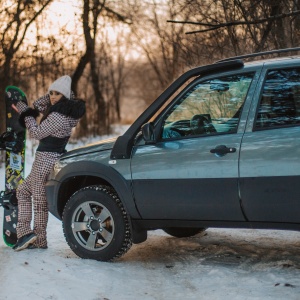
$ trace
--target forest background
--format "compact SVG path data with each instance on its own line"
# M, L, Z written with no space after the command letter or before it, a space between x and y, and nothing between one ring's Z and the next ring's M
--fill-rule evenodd
M7 85L16 85L25 91L30 103L47 92L49 84L58 77L67 74L72 77L72 88L76 95L86 101L87 112L76 132L76 137L101 135L109 133L111 124L116 123L130 124L169 84L185 71L196 66L208 64L223 58L255 52L299 46L300 36L300 0L115 0L0 0L0 7L0 99L0 107L4 107L4 90ZM5 110L0 108L0 131L5 132Z

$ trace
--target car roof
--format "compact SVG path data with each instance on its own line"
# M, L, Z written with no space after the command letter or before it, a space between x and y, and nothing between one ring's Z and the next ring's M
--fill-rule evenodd
M266 65L270 65L289 64L289 66L292 62L296 64L300 64L300 56L287 56L283 57L278 57L274 58L264 59L249 61L244 61L244 65L247 66L252 66L265 64Z

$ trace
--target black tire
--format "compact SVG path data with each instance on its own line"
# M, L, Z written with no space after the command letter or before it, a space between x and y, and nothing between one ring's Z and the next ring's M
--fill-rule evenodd
M63 229L66 240L73 252L82 258L89 259L93 259L101 261L110 261L119 257L126 253L130 249L132 242L131 233L128 216L120 200L114 190L106 186L90 186L81 189L71 196L64 209L63 216Z
M206 228L186 228L173 227L169 228L164 228L163 230L168 234L174 237L180 238L189 237L193 236L202 232L206 230Z

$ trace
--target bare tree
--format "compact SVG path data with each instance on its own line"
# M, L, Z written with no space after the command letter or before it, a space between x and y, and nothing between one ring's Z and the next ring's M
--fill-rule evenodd
M153 101L157 95L171 83L186 67L186 59L184 50L187 40L184 34L185 27L166 23L167 18L177 18L188 19L189 11L186 4L181 1L169 0L164 2L153 0L148 2L142 2L140 8L140 12L134 19L133 31L137 39L136 42L145 54L147 61L142 67L147 75L146 78L141 78L141 80L147 81L145 92L143 96L147 102Z
M96 43L99 26L98 27L99 16L102 15L112 19L114 18L122 22L127 22L126 18L116 11L110 6L114 2L95 0L83 0L83 10L82 19L83 29L86 47L85 52L80 59L76 69L75 70L72 77L72 88L76 93L78 90L78 83L89 63L89 69L95 100L97 107L94 111L97 111L97 117L95 121L97 123L98 133L103 133L108 131L107 110L106 102L103 93L100 88L100 84L101 80L97 65Z
M100 85L106 100L107 106L108 121L110 123L114 121L121 121L121 100L124 95L124 89L128 82L128 77L133 70L132 66L127 65L126 57L129 55L130 41L130 36L127 32L126 34L120 29L114 41L109 38L109 33L106 33L106 36L103 35L101 39L102 40L101 47L98 49L98 53L101 53L98 64L99 72L101 75L101 79ZM119 27L115 27L116 31Z
M27 1L19 0L17 1L1 1L0 6L0 19L1 17L0 34L0 91L4 91L6 86L14 82L12 75L13 71L18 65L14 60L23 43L25 37L29 27L49 4L53 0L49 0ZM5 110L0 108L0 130L2 133L5 129ZM0 98L0 107L4 107L4 99L2 95Z
M221 57L229 53L238 55L247 52L255 52L273 48L283 48L298 45L299 41L299 37L296 33L299 29L299 17L300 19L299 1L289 0L285 1L277 0L262 0L246 1L238 0L196 1L185 0L189 5L191 14L189 20L180 20L179 22L174 19L168 21L174 23L186 24L186 34L197 34L199 40L206 40L217 53ZM197 25L198 29L194 29Z

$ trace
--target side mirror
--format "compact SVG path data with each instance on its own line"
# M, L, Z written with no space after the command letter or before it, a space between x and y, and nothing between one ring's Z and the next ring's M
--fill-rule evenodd
M153 123L150 122L143 125L141 129L142 130L142 134L144 141L145 139L146 144L150 144L155 142L154 131L154 127Z

